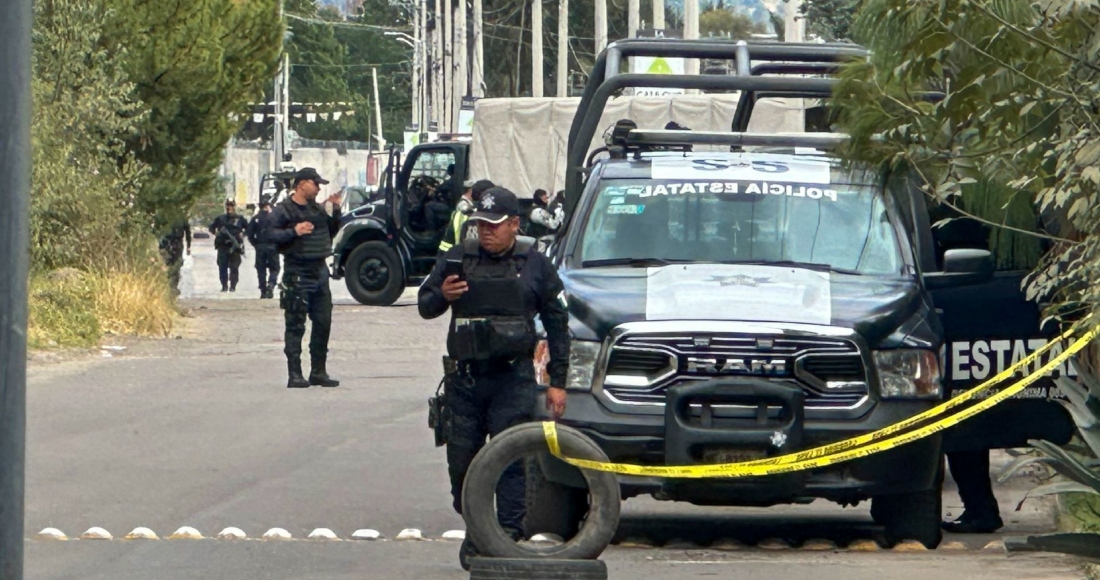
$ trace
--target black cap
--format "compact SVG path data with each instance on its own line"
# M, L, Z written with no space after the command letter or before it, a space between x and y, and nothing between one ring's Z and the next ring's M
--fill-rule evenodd
M488 223L499 224L511 217L520 216L518 201L514 193L504 188L494 186L483 193L477 203L477 210L468 219L490 222Z
M294 184L296 185L303 181L309 180L313 181L319 185L328 184L329 182L321 177L315 168L309 167L305 167L296 172L294 179Z
M231 198L227 198L225 202L225 206L227 207L232 206L236 206L235 200Z
M470 189L472 197L475 201L479 200L482 194L486 191L496 186L494 183L485 179L474 182Z
M270 200L269 196L265 195L262 195L259 200L259 204L262 208L262 206L270 205Z

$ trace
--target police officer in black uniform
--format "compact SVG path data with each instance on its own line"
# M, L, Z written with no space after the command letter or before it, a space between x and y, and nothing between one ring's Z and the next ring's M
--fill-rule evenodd
M217 252L217 261L222 292L230 291L234 293L239 279L239 268L244 251L244 236L248 225L245 219L236 213L236 204L231 198L225 202L226 213L220 216L210 225L209 230L215 237L214 245Z
M314 168L306 167L296 173L291 194L277 205L273 213L267 239L284 255L284 271L280 301L285 313L285 352L288 362L288 388L305 388L315 384L324 387L336 387L340 383L327 374L326 365L331 322L332 299L329 287L329 273L326 259L332 254L332 238L339 229L341 200L339 194L332 195L324 203L331 204L331 215L316 200L321 185L328 184ZM309 380L304 378L300 359L307 315L312 324L309 347L311 362Z
M260 208L250 221L248 227L248 237L255 250L255 267L257 272L259 289L261 293L260 299L272 299L277 282L280 269L279 257L276 245L267 240L267 231L270 227L273 215L269 198L262 195L259 204Z
M536 398L533 356L537 340L533 319L537 313L546 331L551 358L548 368L551 385L546 394L547 407L556 419L565 412L565 385L569 354L568 315L562 298L563 286L552 263L534 248L534 240L518 237L520 208L514 193L502 188L491 188L482 195L470 220L478 224L478 236L455 246L442 255L419 291L419 312L425 320L438 317L450 309L452 317L447 340L448 353L457 363L457 376L448 376L446 396L452 415L452 428L447 440L447 455L454 508L461 514L462 485L472 459L489 438L531 418ZM498 521L517 541L524 536L522 523L525 515L525 477L520 462L504 472L497 491ZM467 541L463 545L459 558L465 568L477 549ZM461 264L461 274L444 275L448 270L448 262Z
M159 247L162 256L165 261L168 271L169 284L174 294L178 296L179 292L180 273L183 262L184 251L190 256L192 238L190 226L186 220L181 220L169 229L160 240Z

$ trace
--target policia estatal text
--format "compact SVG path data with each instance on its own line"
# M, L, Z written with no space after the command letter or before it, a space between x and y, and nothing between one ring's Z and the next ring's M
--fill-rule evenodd
M272 216L266 240L275 245L284 256L283 279L281 287L280 304L285 313L284 351L288 361L288 388L302 388L314 385L333 387L340 385L338 381L328 376L326 366L331 320L332 300L329 285L329 274L326 259L331 255L332 237L339 229L341 200L339 195L330 196L325 203L332 203L331 216L316 200L321 185L328 184L313 168L302 168L295 176L292 194L277 205ZM307 315L312 324L310 343L311 368L308 382L304 377L300 359Z
M450 308L452 315L447 341L448 352L458 371L445 378L445 399L451 413L451 428L447 436L447 457L454 507L460 514L462 485L471 461L487 440L512 426L530 420L536 398L533 358L537 340L533 319L537 312L546 331L550 355L548 370L552 387L547 390L547 407L556 418L565 410L565 390L569 349L567 312L562 299L563 286L552 263L534 248L531 239L518 238L520 208L514 194L503 188L491 188L483 194L470 220L478 224L478 239L468 239L443 254L419 291L419 312L426 320L442 315ZM522 465L519 461L504 472L497 490L497 516L501 525L515 540L524 537L525 481ZM467 541L463 545L459 558L465 568L477 549ZM461 274L443 275L461 264Z

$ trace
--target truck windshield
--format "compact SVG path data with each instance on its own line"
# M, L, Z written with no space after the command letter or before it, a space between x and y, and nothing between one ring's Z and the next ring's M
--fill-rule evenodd
M613 266L648 266L679 262L772 264L814 267L856 274L899 274L902 268L897 236L888 218L881 192L876 186L843 183L834 172L832 183L786 183L739 180L606 180L602 183L582 235L580 260L584 267Z

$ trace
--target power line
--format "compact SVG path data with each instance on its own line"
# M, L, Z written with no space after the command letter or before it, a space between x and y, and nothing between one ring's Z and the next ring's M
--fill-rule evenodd
M292 68L300 67L309 68L345 68L368 67L382 67L402 65L408 64L407 61L396 61L398 62L375 63L359 63L337 64L324 64L316 63L312 64L300 63L290 63Z
M307 17L289 13L283 13L287 18L312 24L367 29L373 30L406 32L412 29L409 27L391 27L365 24L341 21L331 21L317 18Z

